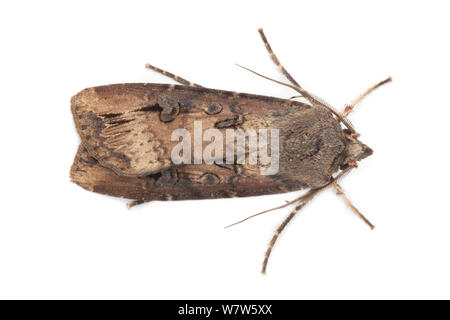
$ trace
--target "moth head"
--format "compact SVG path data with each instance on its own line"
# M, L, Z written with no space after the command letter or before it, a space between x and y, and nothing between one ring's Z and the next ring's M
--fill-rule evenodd
M347 145L344 154L344 159L341 166L341 169L344 169L350 166L357 166L357 162L373 154L373 150L369 147L360 141L358 139L355 135L348 130L344 130L344 135L347 141Z

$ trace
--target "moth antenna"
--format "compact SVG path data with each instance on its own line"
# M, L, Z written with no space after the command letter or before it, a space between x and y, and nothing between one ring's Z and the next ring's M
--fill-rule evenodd
M309 201L313 196L333 183L340 179L352 169L352 166L339 173L336 177L331 179L329 182L322 186L317 188L311 189L303 195L291 201L285 201L286 203L282 205L254 214L234 223L229 225L223 228L228 228L236 225L248 220L252 218L263 214L269 212L287 207L291 205Z
M297 98L303 98L303 96L301 95L296 95L289 98L289 100L291 100Z
M299 87L286 83L273 79L267 76L261 74L249 68L243 66L239 64L235 64L239 67L244 69L261 77L274 82L288 87L298 92L303 95L305 91L300 87Z
M340 122L342 122L353 134L358 135L351 123L336 110L327 103L321 99L311 94L305 90L299 87L286 83L276 80L261 74L248 68L238 64L235 65L242 68L263 78L290 88L298 92L313 105L319 105L326 108L336 116Z
M326 186L328 186L328 184L323 187L321 187L314 189L309 190L307 193L291 201L286 201L286 203L277 207L276 207L257 213L239 221L225 227L226 228L230 228L228 227L234 226L252 218L269 212L287 207L294 204L297 204L304 201L309 198L316 193L321 190Z
M237 66L246 70L256 75L268 80L279 84L290 88L296 91L313 104L315 103L319 104L323 104L319 101L315 101L317 100L310 94L306 91L300 87L295 86L290 84L279 81L269 77L261 74L249 68L243 66L239 64L236 64Z
M392 77L389 77L379 82L371 87L367 89L354 100L353 101L350 105L345 106L344 110L341 114L345 117L349 114L354 111L354 107L365 97L374 90L382 85L392 81Z
M167 77L172 79L184 85L187 85L193 87L203 87L193 82L187 80L174 74L154 66L148 63L144 66L147 68L162 74Z
M243 219L237 222L231 224L223 228L228 228L234 226L252 218L263 214L269 212L284 208L297 202L298 200L299 199L295 199L292 201L286 201L286 203L280 206L276 207L254 214Z
M356 215L358 215L372 230L376 227L356 208L348 198L345 193L343 189L337 182L333 183L333 186L336 192L336 194L342 197L344 201Z

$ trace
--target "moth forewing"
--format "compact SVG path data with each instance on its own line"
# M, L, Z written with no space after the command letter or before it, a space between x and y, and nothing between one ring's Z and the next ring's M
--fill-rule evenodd
M300 102L270 97L247 94L236 94L232 92L202 88L156 84L121 84L86 89L72 98L72 110L77 129L88 152L103 166L111 169L119 175L135 177L157 173L179 164L172 161L172 150L180 143L171 139L173 132L179 129L187 130L194 136L196 132L196 123L201 122L201 136L208 130L214 129L220 131L226 137L227 129L241 130L276 130L279 137L279 170L270 177L276 180L288 178L297 180L299 185L313 187L326 183L339 167L346 147L346 140L338 122L325 108L317 108ZM206 149L211 141L200 136L202 150ZM247 143L244 150L240 150L241 154L251 154ZM198 164L194 149L190 163Z
M220 165L196 164L175 166L155 174L139 177L120 176L110 169L100 165L98 161L90 155L83 145L80 146L71 169L70 177L72 181L86 190L108 195L136 200L190 200L245 197L281 193L299 190L308 187L294 179L273 179L269 176L260 175L256 170L245 170L242 165Z

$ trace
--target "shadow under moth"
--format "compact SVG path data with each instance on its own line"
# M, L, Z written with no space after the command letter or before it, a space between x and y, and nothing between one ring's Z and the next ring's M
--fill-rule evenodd
M146 66L175 80L182 85L144 83L116 84L85 89L71 98L71 108L77 131L82 140L70 172L71 181L90 191L134 200L128 207L154 200L178 200L244 197L281 193L305 189L306 193L278 207L261 212L250 217L288 206L294 208L275 232L266 252L261 272L265 273L271 251L280 233L299 210L318 193L328 187L333 187L354 212L359 215L372 229L373 226L348 199L338 182L341 177L357 166L357 162L372 154L372 150L358 139L359 135L347 119L348 115L362 98L382 84L391 81L390 77L369 88L340 112L301 87L279 62L260 28L261 37L272 59L290 83L285 83L266 77L246 68L251 72L295 90L298 95L288 99L218 90L206 88L148 64ZM258 148L251 147L251 143L239 144L233 139L231 145L217 140L219 133L226 137L230 129L242 132L259 132L276 129L277 135L277 171L271 174L261 174L264 164L249 160L258 158ZM199 131L201 135L214 128L214 142L233 154L230 162L216 147L211 154L213 158L207 163L198 160L193 152L182 149L183 162L173 160L174 150L181 140L171 139L173 132L181 128L185 132ZM213 139L201 139L199 147L205 150ZM195 127L201 121L201 128ZM296 101L300 97L304 102Z

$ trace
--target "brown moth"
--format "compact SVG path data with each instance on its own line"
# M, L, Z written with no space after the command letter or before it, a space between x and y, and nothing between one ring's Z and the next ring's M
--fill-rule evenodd
M351 208L372 227L370 223L350 202L337 182L340 177L355 167L357 162L372 154L372 150L358 140L359 136L346 118L360 100L375 88L391 80L387 79L368 89L342 112L338 112L325 103L302 88L281 65L260 28L261 36L273 60L292 84L287 84L275 81L296 90L308 103L285 99L205 88L150 65L148 67L174 79L184 85L150 84L118 84L85 89L72 98L71 107L76 127L82 141L71 169L71 180L85 189L104 194L136 200L131 205L153 200L176 200L242 197L271 194L308 189L306 194L279 207L292 205L294 209L277 230L266 253L262 271L264 274L271 250L279 234L296 213L318 192L329 186L333 186ZM179 142L170 138L173 131L181 128L193 133L201 120L200 134L211 128L225 136L228 129L245 130L277 129L279 146L278 170L273 174L261 175L261 163L240 162L228 163L222 155L215 153L214 161L209 163L195 163L194 154L189 154L187 163L174 163L171 152ZM242 155L249 156L256 152L249 143L239 146L233 144L232 150L235 157ZM203 139L200 146L207 147L210 141Z

